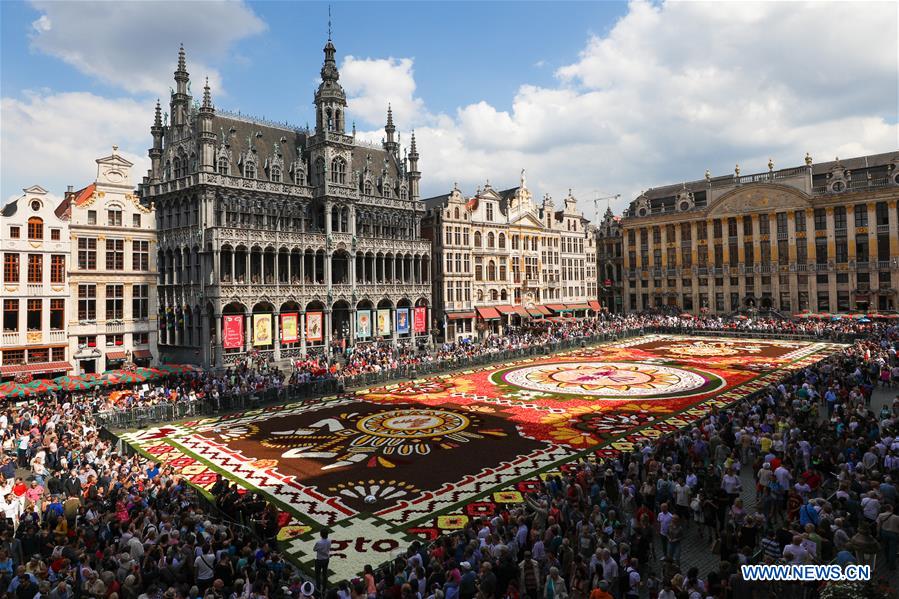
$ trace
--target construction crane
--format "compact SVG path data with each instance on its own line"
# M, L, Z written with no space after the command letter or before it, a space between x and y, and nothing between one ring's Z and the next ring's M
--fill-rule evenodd
M598 224L600 222L601 218L598 207L598 203L603 200L607 200L607 208L610 207L610 201L613 199L618 200L621 196L620 192L619 194L601 196L601 192L597 191L594 191L594 198L595 224Z

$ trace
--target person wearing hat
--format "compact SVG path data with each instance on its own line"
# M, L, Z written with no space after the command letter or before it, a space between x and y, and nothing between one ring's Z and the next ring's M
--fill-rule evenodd
M459 599L473 599L477 592L477 574L473 571L471 563L468 561L464 561L460 563L462 574L459 586Z
M304 581L300 588L300 599L313 599L315 592L315 585L310 581Z

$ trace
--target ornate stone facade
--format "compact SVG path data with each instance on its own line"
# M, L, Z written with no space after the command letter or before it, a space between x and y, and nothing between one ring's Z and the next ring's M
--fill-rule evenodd
M152 132L151 168L140 190L144 198L155 201L159 215L160 348L172 360L197 362L207 366L226 366L249 356L278 360L295 358L336 341L349 344L379 337L395 340L414 338L416 331L408 324L415 307L430 310L430 244L419 234L424 208L419 199L419 157L413 132L407 154L403 158L389 106L384 141L378 147L361 141L346 132L346 97L340 85L333 43L327 41L320 85L315 94L316 123L313 131L215 110L207 83L201 104L192 104L185 58L181 49L170 106L171 124L164 121L158 104ZM224 340L223 317L238 317L246 334ZM375 328L367 336L362 317L366 313L373 323L378 313L386 311L389 332Z
M608 208L601 222L596 227L597 269L597 281L601 305L612 313L621 313L624 309L622 298L622 280L623 268L622 243L620 217L614 215L610 208Z
M547 195L539 206L534 200L522 170L520 186L500 191L493 189L489 182L472 197L466 198L457 187L447 194L423 200L428 209L423 225L424 235L434 240L435 310L447 340L476 336L489 330L499 331L502 324L517 324L523 320L552 316L593 314L597 308L595 230L577 209L575 198L569 193L559 211Z
M732 176L712 177L707 171L706 179L648 190L632 202L621 221L625 274L623 295L626 310L640 310L665 305L690 312L726 313L748 309L775 310L784 314L806 310L828 312L897 310L899 281L899 153L888 153L815 164L807 155L804 166L775 170L771 161L767 172L740 176L739 165Z

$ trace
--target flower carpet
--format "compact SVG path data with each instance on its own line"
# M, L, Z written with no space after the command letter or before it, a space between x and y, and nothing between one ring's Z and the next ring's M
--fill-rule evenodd
M612 457L684 426L782 378L785 373L817 362L842 347L834 344L743 339L644 336L534 359L515 361L299 402L122 434L122 438L146 455L170 465L197 487L209 489L219 472L246 489L258 490L294 518L279 534L285 550L299 564L311 564L313 543L320 527L330 527L334 556L330 564L335 580L355 576L367 564L378 565L406 548L413 539L429 540L465 526L469 519L487 517L522 501L547 478L582 460Z

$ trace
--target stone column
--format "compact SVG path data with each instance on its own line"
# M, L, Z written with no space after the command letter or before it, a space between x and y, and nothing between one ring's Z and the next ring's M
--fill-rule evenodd
M349 337L347 340L347 346L354 345L356 337L355 338L356 316L357 309L354 305L349 311Z
M245 318L245 338L244 351L247 352L251 351L253 346L252 343L252 327L253 313L248 313Z
M306 337L305 311L299 311L298 316L298 334L300 338L300 345L301 353L302 357L306 358L306 346L307 342Z
M326 352L327 352L330 346L332 339L332 313L330 307L326 307L323 318L324 322L325 335L324 336L324 341Z
M223 350L222 343L222 313L214 313L216 335L215 336L215 342L212 347L213 355L211 362L217 368L222 368L222 354ZM209 347L209 343L207 341L207 348Z
M272 315L272 336L274 356L274 360L276 361L280 360L281 354L280 341L281 337L280 332L280 315L278 311L275 311Z

